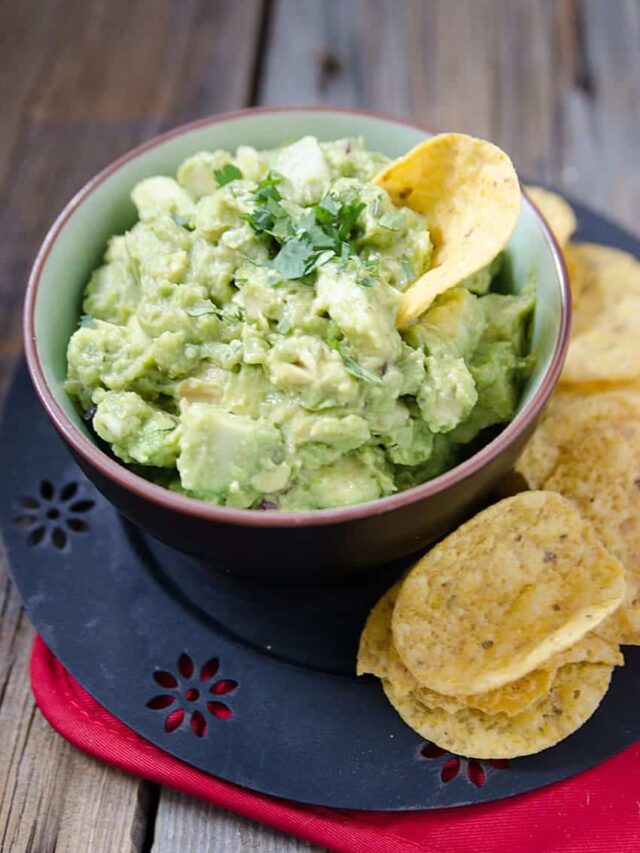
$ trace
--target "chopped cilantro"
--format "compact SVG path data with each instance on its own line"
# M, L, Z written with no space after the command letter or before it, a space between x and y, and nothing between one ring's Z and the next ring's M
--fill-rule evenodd
M372 384L382 384L382 380L379 375L363 367L344 351L341 347L339 351L346 370L352 375L357 378Z
M338 352L343 362L345 369L356 378L372 384L382 384L382 378L377 374L363 367L348 354L342 341L337 338L332 330L330 330L326 339L329 346Z
M317 221L324 224L332 222L330 221L338 215L338 208L334 199L330 195L326 195L314 208Z
M221 308L210 301L202 301L186 308L185 312L189 317L197 318L214 315L230 322L238 323L243 321L245 317L242 307L238 306L235 314L226 312Z
M218 186L221 187L233 181L242 179L244 174L235 165L228 163L220 169L214 171L214 177Z
M372 287L376 284L376 279L371 276L365 276L364 278L358 279L357 283L362 286L367 288Z
M339 235L342 240L346 241L350 239L351 233L354 228L360 213L365 209L366 205L361 202L354 202L342 205L338 215L339 225Z
M280 274L285 279L296 279L301 278L308 272L307 267L310 257L313 253L313 248L307 240L294 238L284 243L275 257L272 262L273 266Z
M365 205L354 196L343 200L327 195L317 204L306 209L299 221L294 221L282 203L282 197L277 186L281 179L276 175L271 174L260 183L252 197L255 204L254 210L243 217L257 234L270 248L271 264L284 280L299 280L312 285L312 273L334 257L346 260L353 254L352 241L357 220Z
M204 301L190 306L185 309L185 313L190 317L197 318L209 315L219 315L220 309L212 303L208 301Z
M401 263L406 282L410 282L415 278L415 274L410 260L407 255L402 254Z
M256 192L254 195L255 201L266 201L269 197L277 201L281 200L281 196L276 186L282 181L282 177L275 173L270 172L267 177L258 184Z

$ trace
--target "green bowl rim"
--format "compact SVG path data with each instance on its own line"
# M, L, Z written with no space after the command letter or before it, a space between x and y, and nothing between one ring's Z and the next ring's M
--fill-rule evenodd
M561 315L553 353L546 372L530 400L509 424L496 437L470 458L432 480L390 496L347 507L299 512L272 510L262 511L222 507L172 492L141 477L114 460L83 435L67 416L48 385L39 356L35 331L35 310L41 276L49 255L61 231L70 217L97 188L123 166L151 149L187 132L204 127L251 115L280 115L284 113L326 112L368 117L429 133L425 127L380 112L327 106L271 106L248 108L209 116L184 124L150 139L121 156L88 181L70 200L51 226L37 255L30 274L24 302L23 323L24 348L29 372L40 401L59 434L85 462L122 488L167 510L202 519L241 526L282 528L330 525L370 517L397 510L436 495L472 476L500 455L538 417L558 381L567 351L571 320L571 300L568 273L560 247L539 211L523 190L523 202L530 205L551 249L560 285Z

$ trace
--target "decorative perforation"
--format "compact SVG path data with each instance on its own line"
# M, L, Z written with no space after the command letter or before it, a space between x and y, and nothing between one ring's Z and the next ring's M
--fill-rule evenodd
M193 659L184 651L178 658L176 666L177 674L164 670L158 670L153 673L153 679L161 687L172 692L159 694L153 697L146 703L146 707L154 711L171 709L165 718L164 729L167 733L174 732L185 722L197 737L204 737L209 729L205 711L218 720L229 720L233 718L233 713L230 707L218 697L231 695L238 689L238 682L231 679L219 679L212 681L219 671L220 663L218 658L212 658L205 662L197 674Z
M509 768L509 761L505 759L492 759L485 761L470 759L452 754L432 743L427 743L419 750L419 759L436 760L443 759L440 772L440 778L442 783L446 784L463 774L472 785L479 788L485 786L490 769L505 770Z
M27 531L26 542L29 547L50 546L60 551L69 550L71 534L82 534L91 530L87 515L95 506L94 500L82 498L79 494L79 486L77 482L69 482L57 490L49 480L42 480L39 485L38 496L26 495L17 499L18 513L11 521L14 528Z

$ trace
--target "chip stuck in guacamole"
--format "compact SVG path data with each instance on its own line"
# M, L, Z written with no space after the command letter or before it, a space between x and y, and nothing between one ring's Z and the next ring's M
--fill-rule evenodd
M179 167L176 177L154 176L135 186L131 195L140 219L128 232L110 239L103 265L93 272L85 290L80 325L69 341L67 391L118 459L163 486L215 504L241 508L294 510L324 509L370 501L422 483L456 465L484 436L483 430L512 420L531 361L528 332L535 301L534 283L512 294L501 250L485 268L435 298L424 313L407 326L395 327L404 292L435 263L427 215L397 204L375 179L389 162L385 156L367 151L361 139L320 142L310 135L277 150L258 151L250 147L194 154ZM481 173L477 161L469 181Z

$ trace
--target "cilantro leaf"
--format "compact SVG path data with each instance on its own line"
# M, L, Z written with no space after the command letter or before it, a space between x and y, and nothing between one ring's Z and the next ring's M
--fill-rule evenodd
M219 315L220 309L209 301L205 301L193 304L185 309L185 313L192 318L198 318L209 315Z
M349 240L358 218L366 206L363 202L350 202L352 203L343 204L339 212L338 217L340 223L339 228L339 235L342 240Z
M402 254L401 263L406 282L410 282L415 278L415 274L410 260L407 255Z
M347 371L356 378L372 384L382 384L382 378L377 374L363 367L348 354L342 341L336 338L334 332L330 330L326 339L329 346L338 352Z
M330 223L337 215L339 209L335 200L330 195L326 195L314 208L318 222L323 223Z
M244 178L242 172L234 164L229 163L224 165L221 169L214 170L214 177L218 186L221 187L233 181Z
M382 378L377 374L363 367L350 356L341 348L339 351L346 370L355 377L371 384L382 384Z
M254 200L259 201L266 201L270 198L276 201L280 201L282 197L276 186L282 181L282 177L274 173L270 172L267 177L260 182L254 195Z
M284 279L297 279L302 277L308 272L307 265L313 252L313 248L307 240L301 239L293 239L284 243L273 260L272 265L280 274Z
M318 253L315 258L313 262L313 269L317 269L326 263L330 260L335 257L335 253L332 249L328 249Z
M286 280L299 280L306 284L313 284L312 273L336 256L345 262L353 253L351 241L358 217L366 205L358 200L355 194L342 201L330 195L326 196L317 204L305 209L299 221L294 221L282 203L282 198L277 187L282 178L271 173L258 186L252 197L255 206L252 212L243 216L261 240L270 247L271 265Z

